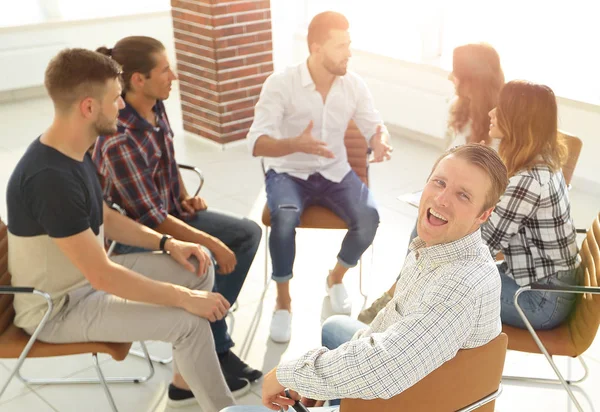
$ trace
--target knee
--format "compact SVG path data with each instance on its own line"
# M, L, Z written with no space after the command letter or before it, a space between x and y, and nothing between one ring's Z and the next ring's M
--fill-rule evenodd
M262 235L262 229L257 223L252 220L248 219L244 219L244 230L249 243L252 245L259 245Z
M343 315L335 315L328 318L323 324L321 334L321 340L323 345L330 349L335 349L332 347L333 343L336 339L336 331L339 330L340 326L344 321L347 316Z
M367 207L360 215L356 223L356 230L358 233L366 238L373 238L378 228L380 221L380 217L377 208L373 207Z
M198 340L209 337L208 338L212 339L212 331L210 327L210 322L206 319L196 315L186 312L186 319L184 320L186 324L186 329L185 327L187 337L193 337L194 340L198 339Z
M295 205L287 205L283 204L278 206L277 209L271 212L271 221L272 231L277 232L283 232L283 233L292 231L293 232L300 222L300 217L301 213L299 207Z
M212 259L212 254L206 248L202 247L202 248L206 253L209 260L209 264L205 273L195 277L194 284L190 285L190 289L197 290L204 290L208 291L212 290L214 285L215 277L214 271L215 271L214 265ZM190 260L194 268L194 272L197 273L199 265L199 261L196 257L192 256Z

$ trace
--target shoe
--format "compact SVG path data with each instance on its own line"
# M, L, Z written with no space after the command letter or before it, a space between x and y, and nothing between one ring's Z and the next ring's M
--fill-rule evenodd
M193 405L199 405L195 398L192 392L189 390L182 389L177 387L172 384L169 384L168 393L168 399L167 404L169 407L176 408L185 407Z
M352 308L352 303L349 297L345 287L343 283L331 285L333 286L329 287L328 281L328 276L326 279L326 291L330 299L331 306L334 313L339 314L343 314L350 315Z
M172 408L180 408L198 404L192 392L189 390L182 389L170 384L168 391L168 398L167 405ZM241 397L250 391L251 386L249 381L245 379L233 377L227 377L226 375L225 380L234 398L238 398Z
M361 311L358 317L358 320L368 325L372 322L377 315L389 302L393 297L386 291L381 297L374 301L370 307Z
M219 360L224 376L231 376L246 379L252 383L262 377L263 373L259 370L254 369L247 364L231 351L229 351L219 356Z
M292 315L290 311L283 309L274 312L271 322L270 329L270 337L274 342L279 343L286 343L290 341L291 337L291 325Z

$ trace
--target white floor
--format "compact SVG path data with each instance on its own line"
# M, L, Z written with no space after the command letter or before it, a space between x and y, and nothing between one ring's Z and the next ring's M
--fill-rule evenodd
M233 318L233 336L238 345L234 349L239 354L254 317L258 313L256 333L249 342L246 359L250 364L267 372L282 359L290 359L320 344L320 323L328 316L329 308L322 283L327 270L333 266L343 233L338 231L300 230L297 239L296 277L293 281L294 315L294 333L288 345L276 344L268 340L268 327L274 302L274 286L267 292L264 301L260 303L265 265L265 247L260 248L239 300L239 307ZM420 189L439 150L395 135L393 142L395 148L393 161L371 167L372 188L380 205L381 223L375 242L372 263L369 250L365 258L364 285L369 296L367 304L378 297L390 284L400 270L411 230L416 216L416 209L395 199L402 193ZM259 222L265 198L259 161L250 157L244 144L222 151L191 136L180 134L176 140L178 161L198 165L205 173L206 183L201 193L211 207L246 215ZM109 407L100 385L30 387L14 379L0 402L0 410L4 412L25 411L108 411ZM53 111L46 98L0 105L0 192L4 194L8 177L28 144L48 126ZM502 396L495 405L497 411L575 411L562 387L557 386L533 386L506 382ZM156 365L156 374L149 382L142 384L111 385L111 389L120 411L166 411L166 391L170 377L170 366ZM94 376L94 369L90 355L26 361L23 373L41 377ZM590 377L576 394L586 411L594 410L593 404L600 405L600 391L594 390L600 383L600 337L584 356L591 370ZM509 374L522 374L551 377L552 371L541 356L508 353L505 372ZM571 193L573 215L579 228L588 226L599 209L600 197L574 187ZM146 365L140 358L130 357L123 362L118 363L106 357L101 358L105 375L127 375L144 374ZM363 302L359 295L358 270L354 269L347 276L346 283L355 299L354 316L358 313ZM251 392L238 401L242 404L260 404L261 382L254 384ZM5 380L15 361L3 359L0 363L0 383ZM170 348L162 343L150 343L150 352L169 356ZM559 363L575 377L579 371L577 363L568 361ZM6 206L4 200L0 204L0 216L6 218ZM193 176L185 179L193 185Z

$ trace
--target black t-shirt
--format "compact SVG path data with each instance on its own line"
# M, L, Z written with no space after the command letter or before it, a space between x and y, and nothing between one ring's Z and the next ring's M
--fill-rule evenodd
M8 228L12 234L22 237L45 235L56 238L68 237L82 232L90 228L97 237L103 222L103 203L102 192L95 166L88 153L81 163L44 144L37 138L28 148L24 155L18 163L9 180L7 190Z

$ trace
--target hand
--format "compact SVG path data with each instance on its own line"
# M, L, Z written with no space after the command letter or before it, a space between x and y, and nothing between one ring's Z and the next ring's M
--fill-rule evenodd
M313 135L312 136L313 121L311 120L305 130L298 136L293 139L293 143L295 147L295 151L310 154L321 156L327 158L335 158L334 154L328 149L327 145L324 141L315 139Z
M234 270L237 263L236 257L233 251L223 243L217 239L216 245L210 249L218 265L218 274L229 274Z
M198 268L196 272L198 276L202 276L206 274L208 268L212 263L211 257L198 245L194 243L185 242L174 239L168 239L165 245L165 251L167 251L173 259L182 265L191 272L195 271L194 265L188 260L193 256L197 258L198 262Z
M387 143L388 139L387 133L383 133L381 125L377 126L376 133L372 137L370 141L370 145L373 151L373 158L372 162L381 162L390 159L393 148Z
M230 304L221 294L217 293L199 290L188 290L188 293L184 299L182 306L183 309L190 313L206 319L211 322L223 319L227 314Z
M320 400L316 400L303 397L301 398L301 402L304 406L309 407L320 407L324 405L325 401Z
M264 376L262 386L262 401L264 406L269 409L274 411L278 411L282 408L287 411L289 406L292 406L295 402L295 400L300 400L300 396L295 392L290 390L290 395L292 395L293 399L287 398L285 392L285 387L278 382L276 375L276 367Z
M192 197L187 197L181 200L181 205L184 210L190 213L194 213L197 211L207 210L207 205L205 200L198 196Z

